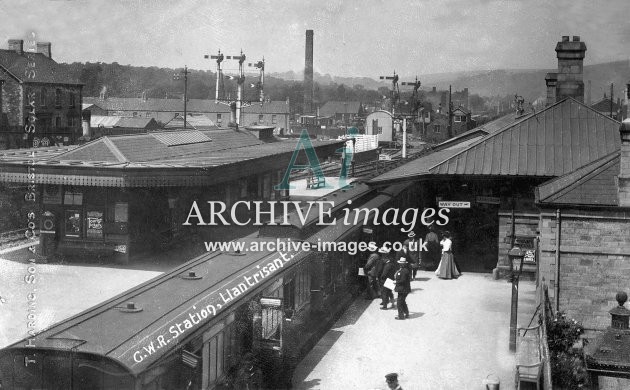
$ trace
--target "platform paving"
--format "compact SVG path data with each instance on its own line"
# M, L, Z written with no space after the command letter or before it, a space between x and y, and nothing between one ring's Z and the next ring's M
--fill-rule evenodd
M500 378L502 390L514 388L514 354L508 351L511 285L504 280L493 280L490 274L466 273L456 280L441 280L430 271L421 271L412 283L412 291L407 300L411 314L409 320L395 320L396 310L379 310L380 300L368 301L362 297L355 300L351 306L302 361L294 374L294 389L387 389L384 375L391 372L399 373L399 380L403 390L426 389L485 389L484 379L493 374ZM527 326L536 309L534 281L521 281L519 303L519 326Z

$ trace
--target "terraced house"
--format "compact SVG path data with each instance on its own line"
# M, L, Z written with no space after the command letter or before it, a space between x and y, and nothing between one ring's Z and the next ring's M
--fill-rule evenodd
M30 47L25 47L24 40L11 38L8 42L8 49L0 49L0 75L2 90L0 101L2 109L2 119L0 123L0 149L29 147L42 145L47 146L51 145L72 144L82 135L81 115L82 85L52 59L51 42L38 42ZM34 129L26 136L24 127L27 123L34 124Z

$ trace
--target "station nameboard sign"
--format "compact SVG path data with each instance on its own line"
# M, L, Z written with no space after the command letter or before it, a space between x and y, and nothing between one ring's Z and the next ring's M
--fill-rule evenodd
M379 160L386 161L391 161L392 159L390 155L386 154L380 154L379 156Z
M260 303L262 306L269 307L281 307L282 305L282 299L280 298L266 298L264 297L260 299Z
M481 196L477 196L476 198L476 202L478 203L493 204L500 204L500 199L499 197Z
M439 201L437 205L441 208L470 208L470 202L466 201L467 202L459 201Z

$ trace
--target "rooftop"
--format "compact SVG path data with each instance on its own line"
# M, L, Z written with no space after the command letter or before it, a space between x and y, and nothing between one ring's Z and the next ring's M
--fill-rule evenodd
M456 145L437 156L430 155L410 162L371 180L372 184L393 181L404 178L409 179L416 179L424 175L524 176L548 178L565 174L618 150L620 146L618 122L571 98L567 98L536 113L516 118L513 122L465 147Z
M9 75L20 82L75 85L82 85L82 83L76 79L68 72L63 68L58 65L55 61L41 53L29 52L25 52L21 55L13 50L0 49L0 67L6 70ZM33 61L36 70L34 78L25 78L27 62Z

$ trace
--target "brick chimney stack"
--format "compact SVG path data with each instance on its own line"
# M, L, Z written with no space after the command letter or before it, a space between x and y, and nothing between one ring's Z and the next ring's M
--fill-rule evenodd
M314 96L313 83L313 52L314 30L306 30L305 55L304 85L304 106L303 110L305 114L310 114L313 110L313 100Z
M51 43L49 42L37 42L37 53L40 53L45 55L46 57L51 58Z
M21 55L24 53L24 41L20 39L10 39L9 38L8 43L9 50L12 50Z
M630 118L623 121L620 127L621 144L620 157L620 170L618 178L618 196L619 206L624 207L630 207Z
M563 36L561 41L557 43L555 50L557 54L558 64L558 68L557 73L548 73L545 78L547 87L547 106L568 97L571 97L583 103L584 101L583 62L585 55L586 47L585 43L581 41L579 36L573 36L572 41L569 40L569 36Z

